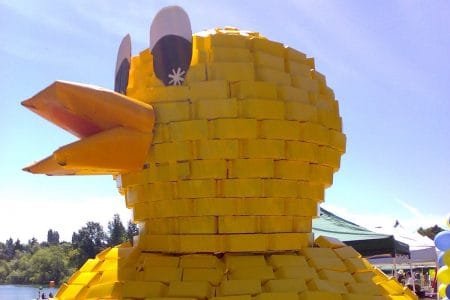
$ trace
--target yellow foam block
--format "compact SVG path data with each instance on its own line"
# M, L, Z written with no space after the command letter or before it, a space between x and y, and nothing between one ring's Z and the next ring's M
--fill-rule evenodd
M217 233L218 227L217 222L217 218L213 216L204 216L200 217L179 217L178 221L179 227L179 234L213 234Z
M172 281L169 285L167 296L170 297L190 297L200 299L205 299L211 296L212 289L210 283L207 281Z
M239 157L239 144L237 140L201 140L195 142L195 147L197 158L202 159L233 159Z
M267 82L259 81L240 81L238 82L232 82L230 86L231 92L232 97L236 97L239 99L251 98L266 99L270 99L277 100L277 88L275 84Z
M305 182L299 181L298 185L299 189L298 193L300 198L306 198L315 200L321 202L324 198L324 185L320 184L321 183Z
M236 213L240 215L257 215L261 216L268 215L286 215L285 210L285 204L283 198L244 198L239 204L239 208Z
M166 123L174 121L181 121L190 119L190 105L188 101L179 101L175 102L157 103L152 104L155 112L155 123Z
M208 281L211 285L216 286L220 284L224 279L225 275L223 270L222 269L214 268L184 268L183 271L183 281Z
M333 180L333 175L334 171L333 168L325 165L317 164L310 164L310 178L311 182L319 183L324 185L326 187L330 186L332 184Z
M263 255L248 255L234 254L230 254L226 253L224 257L224 260L226 268L230 270L234 270L241 267L259 267L266 266L267 264Z
M309 259L310 258L316 257L331 258L338 258L337 256L332 249L328 248L309 247L307 248L302 249L302 253Z
M155 143L161 143L168 142L169 140L169 132L167 124L161 123L156 123L155 126L153 133L154 133L153 140L152 142Z
M140 230L143 234L179 234L180 230L179 229L178 218L153 218L146 221L146 225L148 225L145 229L144 231Z
M98 267L100 263L101 262L97 259L95 259L89 258L79 270L79 272L90 272L95 271Z
M230 98L228 99L209 99L198 100L194 102L195 116L200 119L208 119L208 120L220 118L234 118L238 116L238 106L236 98Z
M133 220L136 222L144 221L145 220L149 217L148 210L149 205L145 202L138 202L133 205L132 210L133 216Z
M279 100L290 101L295 101L306 104L310 103L308 92L304 90L290 86L277 86L277 90L278 98Z
M330 292L343 294L348 293L348 291L344 283L335 281L326 280L314 278L308 282L307 283L308 288L311 290L322 291L326 291Z
M174 198L174 189L177 187L171 182L153 182L155 183L146 184L147 188L145 192L145 197L144 199L148 201L152 201L169 200Z
M298 296L296 292L265 292L260 294L259 294L252 299L256 300L298 300Z
M274 170L274 174L276 178L290 179L299 180L310 180L310 164L307 162L301 161L279 160L275 161Z
M336 112L322 109L318 109L318 118L320 123L324 126L330 129L333 129L338 131L342 131L342 120Z
M141 201L146 193L145 191L146 187L146 185L136 185L134 186L128 186L126 189L125 196L126 206L127 208L131 208L139 201Z
M347 271L346 265L338 258L318 257L310 257L308 261L309 264L318 270L323 269L328 269L338 271Z
M312 228L312 217L300 217L294 216L293 219L293 232L299 232L306 233L311 232Z
M277 269L282 266L308 266L305 257L297 255L289 254L272 254L268 259L268 263L274 267L274 269Z
M221 263L217 257L211 254L192 254L188 255L185 255L181 256L180 261L180 267L184 268L202 268L200 269L209 268L216 268L221 266Z
M206 64L204 63L198 63L195 65L191 65L186 75L185 80L186 84L190 85L191 84L195 82L204 81L206 80Z
M237 159L229 161L228 167L228 178L270 178L274 176L274 161L271 159Z
M282 292L293 292L298 293L308 289L305 283L305 280L301 279L274 279L267 282L266 282L264 286L264 290L268 292L275 292L279 293Z
M292 75L297 75L306 77L310 76L311 72L311 69L309 65L297 61L291 60L286 60L286 71L288 72Z
M225 99L230 97L230 91L228 82L225 80L212 80L210 81L203 81L195 82L191 83L190 88L190 100L207 99Z
M358 257L354 258L348 258L344 260L345 264L350 272L359 272L373 269L373 267L366 259L362 258L356 258Z
M174 101L189 100L189 88L186 86L164 86L162 87L153 87L149 89L145 97L145 101L144 102L153 104L154 103L164 102L169 101Z
M300 136L300 123L296 121L278 120L261 120L260 123L260 134L259 132L260 137L270 139L299 140Z
M268 250L273 251L294 250L298 250L308 246L311 244L311 237L309 233L274 233L269 235L269 241Z
M85 299L91 299L112 298L120 298L122 294L122 285L118 282L115 282L111 283L97 284L89 287L85 296Z
M379 286L372 282L359 283L359 282L348 283L347 287L350 292L355 294L374 295L382 295L382 291Z
M385 300L389 299L388 297L384 296L363 295L361 295L363 294L343 294L342 297L343 300Z
M271 197L296 198L298 195L298 191L297 182L293 180L275 179L264 179L264 197Z
M239 115L244 118L265 119L284 119L285 110L285 106L284 102L276 100L246 98L238 101L239 107Z
M186 76L186 80L187 80L189 73L192 67L196 65L205 65L208 61L208 56L209 58L208 51L207 51L200 49L193 49L192 53L191 66L188 71Z
M296 141L286 141L286 158L289 160L297 160L309 162L319 162L319 149L317 145L312 143Z
M321 248L332 248L332 249L344 247L347 245L339 240L339 239L331 237L321 235L315 239L315 244L319 246Z
M312 217L317 216L318 212L318 204L316 201L309 199L285 199L285 213L286 215L290 215L308 217Z
M149 217L153 218L166 217L189 216L195 216L194 211L195 210L194 203L192 199L177 199L179 200L167 201L153 201L148 203L148 211ZM189 191L189 187L185 188ZM195 183L191 184L195 186ZM190 191L192 192L192 188Z
M284 57L269 54L265 52L259 51L255 51L253 54L253 60L255 65L258 66L266 67L274 69L281 71L285 71L284 61Z
M117 273L117 269L113 270L107 270L103 271L99 279L95 284L101 284L120 281L118 271Z
M359 272L353 273L353 276L357 282L376 282L373 280L376 275L374 272L370 271L362 271L364 272Z
M90 282L97 282L98 280L101 275L99 272L82 272L78 271L72 275L70 279L67 283L69 284L78 285L88 285L92 283Z
M229 273L228 274L228 279L231 280L255 279L260 280L263 284L267 281L275 278L274 275L272 267L267 265L265 266L243 267L239 267L233 270Z
M305 76L293 75L291 77L292 81L292 85L299 88L309 92L318 93L319 91L319 85L317 81L313 79L309 76Z
M141 184L146 181L145 180L146 175L142 172L128 172L130 173L125 173L121 174L116 177L116 184L118 188L124 188L128 186L133 185Z
M277 56L281 57L285 57L284 56L285 49L283 44L278 42L270 41L268 39L262 38L254 38L250 40L250 49L254 51L252 52L259 51L266 52L266 53Z
M348 246L345 246L341 247L334 249L334 251L341 259L354 258L360 258L361 256L362 255L353 248L354 247Z
M268 236L263 234L230 234L224 236L225 240L224 239L225 247L225 251L230 252L241 252L266 251L268 248Z
M340 165L341 152L335 149L328 147L324 146L320 146L318 151L319 163L330 167L334 169L335 170L339 169Z
M215 62L207 65L207 74L208 80L227 80L232 81L255 80L255 72L254 67L252 62L231 62L223 63L219 62Z
M346 136L342 133L338 131L332 130L330 130L329 133L330 146L342 152L345 152L346 148Z
M170 137L172 141L196 140L206 138L208 134L208 125L206 120L191 120L187 121L173 122L169 123L168 128L170 133Z
M385 291L385 293L391 296L396 295L403 295L403 285L399 283L396 279L392 278L387 280L379 282L376 284L380 287Z
M302 62L306 60L306 55L302 52L297 50L290 47L285 47L284 56L286 60L290 60L298 62Z
M180 141L176 142L157 144L153 146L153 155L152 159L156 162L159 163L171 161L176 161L189 160L193 158L193 146L191 141Z
M195 207L197 215L211 215L215 216L230 215L234 215L238 214L239 209L241 201L241 199L237 198L201 198L199 199L195 199Z
M341 300L343 299L340 293L331 292L323 291L304 291L299 294L299 300Z
M87 286L83 285L68 285L64 283L59 289L56 295L57 299L84 299L85 296L87 291ZM62 294L63 296L65 298L62 298Z
M209 62L252 62L252 57L249 49L244 48L228 47L215 47L209 50Z
M260 222L259 217L255 216L219 216L218 221L218 233L256 233L260 232Z
M203 44L205 49L209 49L213 47L231 47L246 48L247 46L248 41L246 37L237 34L237 35L222 34L219 32L215 32L217 33L213 35L205 36Z
M315 278L318 278L318 273L317 275L316 270L309 266L298 265L294 266L282 265L275 272L276 278L281 279L302 279L306 281L308 281Z
M201 179L197 180L192 180L178 181L176 185L177 187L178 196L181 198L195 198L214 197L216 194L216 181L212 179Z
M292 232L293 230L293 217L291 216L261 216L260 219L260 229L262 233L271 233Z
M246 295L254 295L258 294L262 292L261 286L261 282L258 280L226 280L222 281L221 285L217 288L216 293L217 296Z
M327 145L329 140L329 132L327 128L323 126L316 123L309 122L305 122L300 124L300 140L315 143L321 145Z
M147 179L149 183L160 181L173 181L181 179L187 179L190 175L190 166L189 162L184 161L180 162L170 161L171 162L164 163L152 164L148 163L148 168L145 173L147 174Z
M286 104L285 115L286 119L289 120L293 120L305 122L314 122L318 121L318 115L317 108L313 105L300 102L296 101L286 101L285 106Z
M209 121L212 128L212 138L224 139L228 139L235 138L233 139L246 138L256 138L257 134L257 121L253 119L218 119Z
M325 269L323 269L318 272L320 279L333 281L345 283L353 283L356 281L355 280L349 272L343 272Z
M248 140L240 140L241 150L241 156L247 158L270 158L274 159L279 158L284 158L285 154L285 142L281 140L259 139L252 139Z
M153 58L153 57L149 49L146 49L138 53L139 56L136 58L139 58L139 62L143 64L152 64Z
M251 295L237 295L233 296L221 296L209 298L212 300L250 300L252 299Z
M227 164L225 160L207 160L201 159L203 160L191 160L190 165L191 174L190 178L195 179L218 178L227 178Z
M291 85L291 78L290 74L283 71L280 71L275 69L264 67L256 67L255 76L256 80L266 81L274 83L280 85L287 85L287 86Z
M219 190L220 188L220 194L226 197L261 197L263 194L263 180L259 179L227 179L223 180L218 180Z
M132 298L146 298L161 297L165 294L167 290L167 286L160 282L155 282L133 281L125 281L123 284L123 293L122 297L127 298L127 297Z

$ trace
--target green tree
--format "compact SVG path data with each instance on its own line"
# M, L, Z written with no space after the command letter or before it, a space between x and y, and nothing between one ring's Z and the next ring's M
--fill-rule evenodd
M52 280L58 283L68 276L68 260L62 248L57 246L49 246L51 247L42 248L37 251L30 259L28 269L29 267L30 278L29 276L30 283L37 284L47 283Z
M109 235L108 240L108 245L110 246L114 246L122 243L126 241L127 239L127 233L123 224L120 218L119 214L115 214L112 221L108 222L108 231Z
M130 220L129 220L127 228L127 238L132 244L133 242L133 237L139 234L139 230L137 225Z
M59 235L58 231L54 231L51 229L49 229L47 235L47 243L50 245L55 245L59 244Z
M4 256L7 261L8 259L8 261L13 259L15 255L15 247L14 242L12 238L10 238L6 241L4 250L3 255Z
M76 267L80 267L88 258L93 258L97 253L106 248L106 235L102 227L99 223L90 221L76 233L74 232L72 236L72 244L75 249L80 250L77 256L73 258L73 263L75 263Z

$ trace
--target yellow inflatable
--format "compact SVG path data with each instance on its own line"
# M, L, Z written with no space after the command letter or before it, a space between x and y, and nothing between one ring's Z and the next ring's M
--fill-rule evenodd
M53 175L86 174L112 174L140 231L133 244L124 244L104 251L86 262L59 290L57 299L140 299L291 300L306 299L347 300L418 299L413 293L371 265L352 248L332 238L320 237L314 239L311 226L324 196L324 190L332 184L333 173L338 170L346 142L337 102L323 75L315 70L314 59L281 43L269 40L258 33L229 28L211 30L191 35L186 13L180 7L168 7L159 12L152 25L150 47L131 58L130 37L126 37L120 47L116 72L116 92L91 86L58 81L22 104L80 138L77 142L60 148L47 158L25 169L31 172Z

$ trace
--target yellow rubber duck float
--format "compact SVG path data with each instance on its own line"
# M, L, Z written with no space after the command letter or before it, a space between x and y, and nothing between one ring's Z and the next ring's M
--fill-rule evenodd
M86 262L58 291L56 299L138 299L291 300L306 299L347 300L418 299L413 293L373 266L352 248L332 238L321 236L315 239L312 233L312 219L318 216L318 206L324 199L324 190L332 184L333 173L338 170L346 141L335 95L326 83L325 77L315 69L314 60L303 53L267 38L258 33L229 27L205 31L192 35L188 16L179 6L165 7L156 15L151 27L150 47L132 57L130 36L125 37L119 49L116 72L115 92L88 85L58 81L22 103L26 107L80 138L80 140L56 150L51 156L24 169L30 172L52 175L112 174L140 230L133 244L124 244L106 250Z

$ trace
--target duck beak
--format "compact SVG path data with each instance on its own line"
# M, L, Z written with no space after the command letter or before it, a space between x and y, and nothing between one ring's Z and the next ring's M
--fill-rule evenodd
M23 169L32 173L52 175L116 174L122 172L142 169L152 141L152 132L154 125L154 112L151 106L115 92L95 86L61 81L57 81L52 84L34 96L22 102L22 105L51 122L80 138L80 140L62 147L46 158Z

